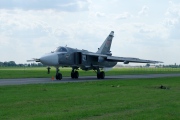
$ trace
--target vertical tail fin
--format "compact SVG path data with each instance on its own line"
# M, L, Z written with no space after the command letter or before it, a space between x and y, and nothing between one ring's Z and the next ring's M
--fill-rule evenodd
M114 37L114 31L111 31L111 32L108 36L103 43L99 49L98 47L98 51L96 53L104 54L111 55L112 55L110 50L113 37Z

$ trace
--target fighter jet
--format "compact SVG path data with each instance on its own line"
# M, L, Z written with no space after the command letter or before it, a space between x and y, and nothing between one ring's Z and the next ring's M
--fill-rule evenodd
M61 80L62 79L62 75L60 72L59 67L72 67L71 76L72 79L76 79L79 77L79 73L78 70L81 69L86 71L91 70L92 70L96 71L97 75L97 79L104 79L105 77L105 73L103 70L103 68L110 68L114 67L117 63L118 62L122 62L125 64L127 64L131 62L136 63L163 63L159 61L146 60L137 58L126 57L122 57L112 56L112 54L110 50L112 41L114 36L114 31L111 31L110 33L105 40L102 45L98 48L97 52L92 52L85 50L81 50L72 48L65 46L66 47L61 46L59 47L54 51L50 53L46 54L38 59L28 60L28 62L33 61L40 62L45 65L49 66L53 66L56 67L56 78L57 80Z

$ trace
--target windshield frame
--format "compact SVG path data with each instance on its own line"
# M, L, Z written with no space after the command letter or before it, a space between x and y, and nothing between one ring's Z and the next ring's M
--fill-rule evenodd
M59 46L61 47L59 47L54 51L57 52L68 52L67 48L65 47Z

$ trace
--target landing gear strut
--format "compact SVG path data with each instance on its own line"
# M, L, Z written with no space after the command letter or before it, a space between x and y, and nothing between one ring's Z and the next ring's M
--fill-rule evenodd
M73 79L78 79L79 75L78 71L73 71L76 69L72 68L71 77Z
M59 73L59 68L56 68L56 80L61 80L62 79L62 75L63 74Z
M97 78L100 79L104 79L105 78L105 74L104 71L100 71L99 67L97 70Z

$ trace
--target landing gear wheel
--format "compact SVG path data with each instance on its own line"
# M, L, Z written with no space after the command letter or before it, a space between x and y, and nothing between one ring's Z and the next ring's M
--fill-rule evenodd
M74 74L74 78L78 79L79 75L78 71L75 71Z
M71 72L71 78L73 79L75 79L73 78L78 79L79 75L78 71L74 71L76 72Z
M102 72L97 73L97 78L100 79L104 79L105 78L105 74L103 70Z
M100 72L100 78L103 79L105 78L105 74L102 70L102 72Z
M71 72L71 78L74 79L75 77L74 76L74 72Z
M97 78L100 79L101 77L100 78L100 73L97 73Z
M61 80L62 78L62 74L61 73L57 73L56 76L56 80Z

